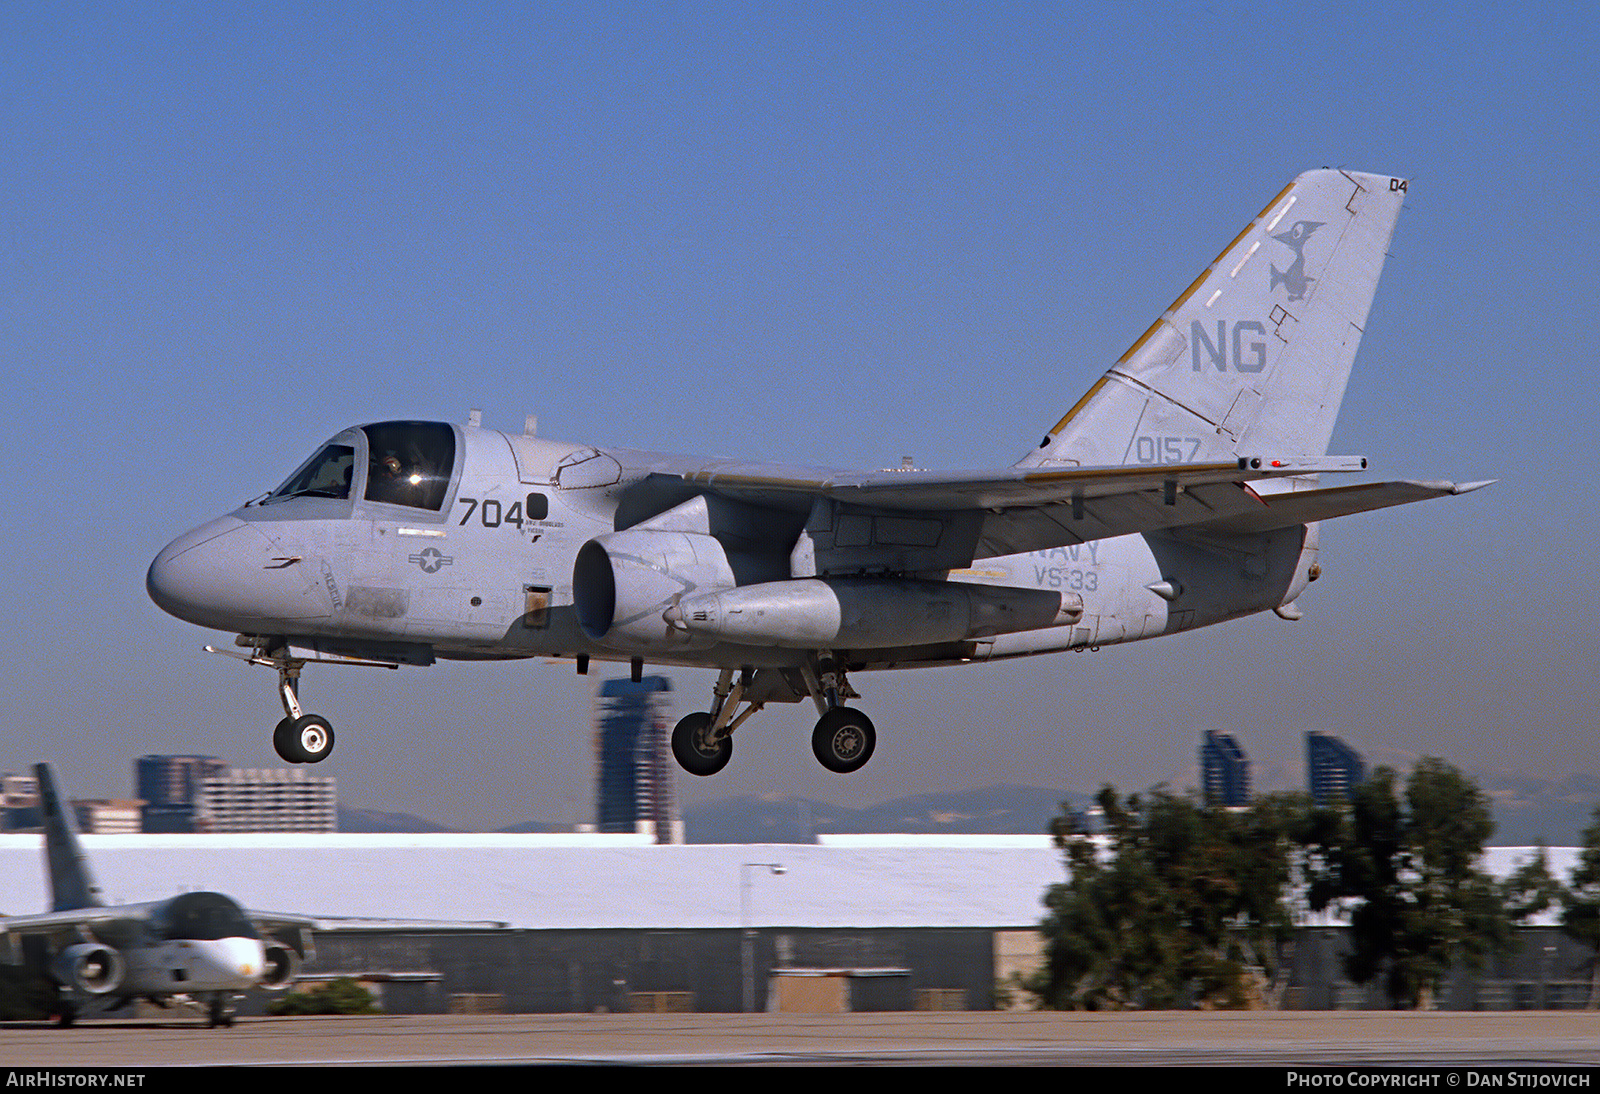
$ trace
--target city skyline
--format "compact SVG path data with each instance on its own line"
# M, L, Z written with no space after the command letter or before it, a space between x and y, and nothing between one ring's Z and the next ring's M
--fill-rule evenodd
M1501 479L1481 492L1325 525L1322 579L1300 600L1303 621L1258 618L1127 647L1022 662L853 677L879 730L872 763L849 777L819 771L810 753L811 705L770 708L741 728L726 772L678 784L682 805L780 792L847 805L954 787L1032 781L1082 793L1191 779L1195 736L1211 727L1245 739L1264 789L1274 764L1296 768L1306 730L1334 733L1374 760L1417 755L1538 780L1600 776L1592 745L1599 627L1585 583L1600 547L1566 531L1562 502L1588 488L1571 415L1600 389L1579 336L1600 229L1591 213L1595 102L1582 15L1557 6L1428 16L1372 6L1300 16L1270 6L1062 12L1047 4L881 12L839 5L429 10L284 4L258 10L70 4L21 9L0 48L0 109L12 151L0 168L0 355L17 387L11 446L32 476L0 496L10 547L0 606L9 723L0 769L47 760L84 796L115 797L108 757L196 751L245 767L275 766L268 735L281 714L270 673L199 651L233 639L167 618L144 596L144 570L164 542L278 483L325 438L353 423L417 417L519 430L528 414L550 438L833 466L955 468L1009 463L1035 443L1260 208L1300 170L1330 164L1407 176L1411 185L1332 446L1372 461L1365 479ZM399 669L308 667L302 693L340 729L326 765L350 798L490 831L533 815L570 823L594 800L590 716L598 677L535 661ZM713 674L672 670L676 716L709 703Z

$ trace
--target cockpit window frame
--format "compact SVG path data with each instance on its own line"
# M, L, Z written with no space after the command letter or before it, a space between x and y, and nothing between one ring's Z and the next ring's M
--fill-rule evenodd
M329 500L347 501L353 498L356 471L361 462L361 454L343 433L322 445L263 500L263 504L275 504L298 498L311 497ZM337 487L311 485L317 477L326 474L326 469L340 458L341 453L347 455L349 461L344 471L343 480Z
M359 428L366 441L367 459L360 500L363 504L389 507L415 514L441 517L449 510L463 443L454 426L443 422L406 420L364 424Z
M255 509L247 508L239 512L248 520L252 511L273 510L271 519L370 520L408 525L440 525L446 522L460 490L460 480L465 466L467 439L461 428L446 422L410 422L390 421L363 424L342 430L320 446L283 484L263 499ZM440 508L435 510L367 498L372 450L367 429L395 425L425 425L449 430L453 438L454 454ZM283 488L300 476L332 446L348 447L354 450L354 469L348 497L335 499L321 494L281 494ZM266 512L261 512L259 519L268 519Z
M260 935L252 922L238 903L225 895L211 892L190 892L174 898L162 909L161 921L155 925L164 941L207 941L237 937L259 939Z

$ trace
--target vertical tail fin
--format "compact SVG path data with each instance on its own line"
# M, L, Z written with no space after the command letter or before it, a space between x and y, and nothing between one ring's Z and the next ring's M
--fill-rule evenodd
M1303 174L1278 194L1018 466L1070 463L1093 466L1212 461L1257 454L1325 455L1407 185L1405 179L1321 169Z
M80 844L76 828L56 787L52 769L48 764L35 764L34 771L37 779L45 837L45 854L51 888L52 912L103 905L99 888L95 883Z

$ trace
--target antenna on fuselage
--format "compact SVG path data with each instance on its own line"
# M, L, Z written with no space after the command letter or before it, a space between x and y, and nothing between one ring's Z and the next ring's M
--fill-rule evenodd
M469 409L468 426L470 428L477 429L481 428L482 418L482 413L481 409L474 408Z

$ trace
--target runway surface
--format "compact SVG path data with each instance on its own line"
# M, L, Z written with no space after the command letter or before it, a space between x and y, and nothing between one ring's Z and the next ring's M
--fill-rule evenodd
M864 1013L837 1015L544 1015L352 1017L243 1019L232 1029L209 1030L187 1018L167 1021L91 1021L67 1030L36 1023L0 1024L0 1067L111 1067L132 1069L172 1065L569 1064L1144 1065L1406 1065L1419 1066L1600 1065L1600 1012L1269 1012L1094 1014L1026 1013Z

